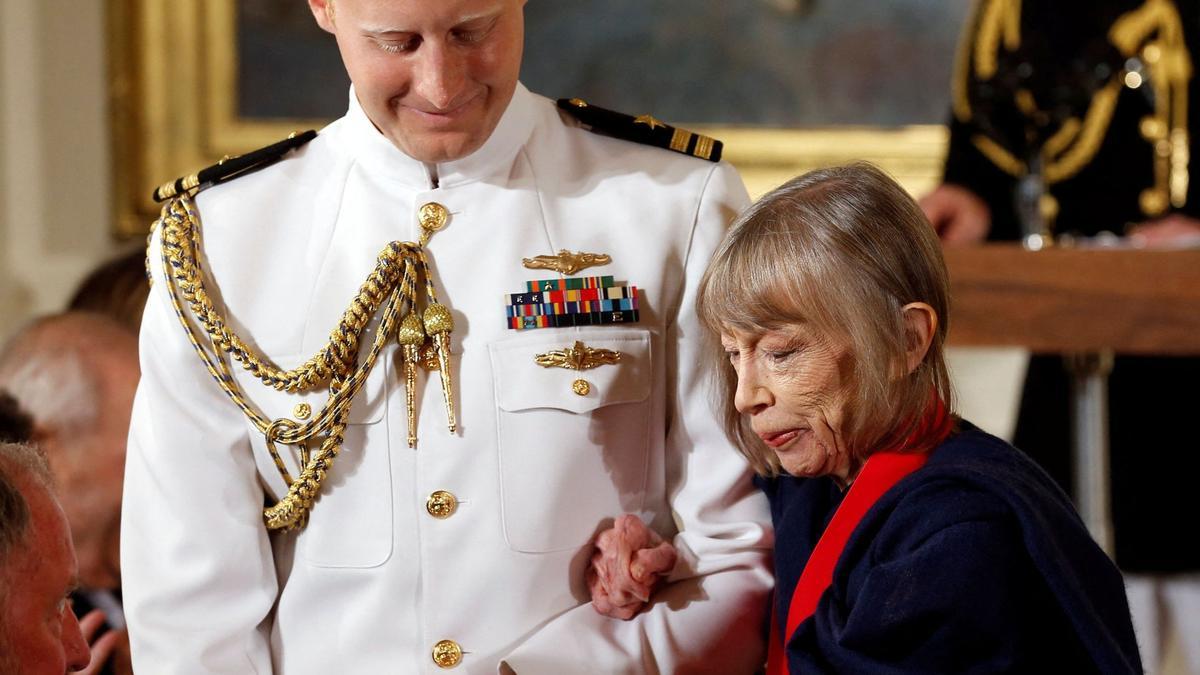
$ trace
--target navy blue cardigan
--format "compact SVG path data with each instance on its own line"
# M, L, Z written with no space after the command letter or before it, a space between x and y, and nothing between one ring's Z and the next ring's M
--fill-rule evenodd
M959 431L933 451L927 463L883 495L856 527L835 568L831 587L822 595L814 615L802 623L786 646L791 673L925 673L1068 672L1141 673L1141 668L1121 574L1090 537L1066 496L1040 468L1012 446L963 422ZM776 534L776 612L781 624L802 569L844 495L829 478L801 479L785 476L757 481L770 499Z

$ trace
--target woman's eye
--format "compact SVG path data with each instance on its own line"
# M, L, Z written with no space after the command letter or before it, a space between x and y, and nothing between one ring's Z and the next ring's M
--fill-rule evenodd
M764 350L763 352L766 359L773 363L778 363L786 361L795 355L801 350L797 347L789 347L784 349Z

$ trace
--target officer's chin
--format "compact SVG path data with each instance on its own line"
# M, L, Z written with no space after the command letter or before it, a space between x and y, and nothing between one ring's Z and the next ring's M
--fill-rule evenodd
M399 142L392 141L401 151L418 161L430 164L437 164L456 161L467 157L483 146L489 135L478 132L448 131L422 131L420 132L411 132Z

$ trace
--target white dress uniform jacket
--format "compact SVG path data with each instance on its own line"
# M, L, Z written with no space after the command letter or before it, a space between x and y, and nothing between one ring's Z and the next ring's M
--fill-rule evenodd
M270 535L262 522L264 492L272 502L286 492L262 440L204 370L169 303L157 236L151 245L153 287L141 338L142 378L133 416L125 489L122 553L124 592L136 669L142 673L442 673L430 656L436 642L453 639L465 653L455 673L495 673L502 661L519 673L749 673L764 661L760 639L771 578L767 562L772 537L765 501L752 486L747 466L722 433L702 363L710 358L693 308L697 283L727 224L749 200L732 167L596 135L521 86L487 144L467 158L431 167L405 156L374 128L351 94L350 111L301 150L267 169L204 191L197 198L209 277L232 328L282 368L294 367L321 348L388 241L419 239L418 209L429 201L444 205L452 217L427 245L442 302L452 310L458 432L449 434L437 373L418 379L419 445L408 448L404 382L396 345L387 347L352 409L343 447L304 531ZM523 268L521 259L564 249L611 254L611 263L580 275L610 275L641 290L640 323L517 331L505 327L505 297L556 273ZM590 605L584 577L594 534L626 511L638 514L679 548L681 561L647 610L628 623L601 617ZM267 389L235 363L232 367L248 397L272 419L291 416L300 401L319 409L325 393L290 394ZM580 372L537 366L534 355L574 344L621 351L621 363ZM441 489L457 497L458 509L445 520L427 514L426 499ZM592 385L586 397L571 390L579 376Z

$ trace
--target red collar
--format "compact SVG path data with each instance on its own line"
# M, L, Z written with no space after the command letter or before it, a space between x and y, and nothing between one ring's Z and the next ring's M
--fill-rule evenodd
M788 607L785 635L789 640L800 624L815 612L819 599L831 584L834 568L851 535L864 516L884 494L904 478L924 465L931 449L935 447L951 433L954 423L945 405L938 397L923 416L921 422L906 439L894 446L870 455L818 542L805 566ZM780 641L776 618L773 614L769 647L767 675L788 675L786 653ZM930 447L916 448L912 445L921 438L934 439Z

